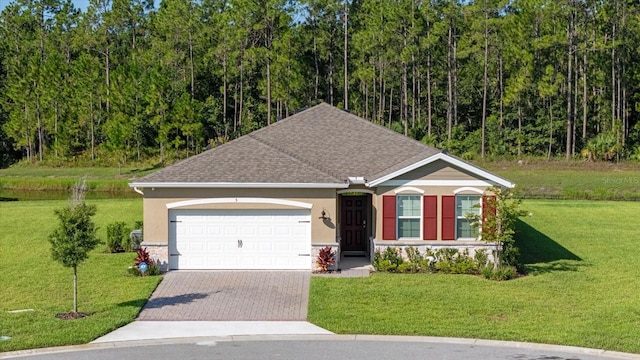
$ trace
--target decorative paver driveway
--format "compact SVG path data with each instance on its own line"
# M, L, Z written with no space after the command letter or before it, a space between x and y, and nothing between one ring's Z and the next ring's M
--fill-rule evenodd
M310 276L310 271L215 271L199 272L173 271L168 272L138 316L137 320L170 321L263 321L277 320L306 321L307 312Z

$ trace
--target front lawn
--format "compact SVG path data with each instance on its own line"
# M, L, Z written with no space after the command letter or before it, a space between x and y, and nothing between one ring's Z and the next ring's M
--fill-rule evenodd
M468 275L411 275L375 274L371 277L350 279L314 277L312 281L308 320L335 333L347 333L446 336L524 341L590 347L629 352L640 353L640 257L638 253L640 242L640 226L637 219L640 212L640 203L629 202L557 201L528 200L522 206L533 215L522 219L518 227L522 234L520 247L530 272L529 276L505 282L495 282Z
M11 336L9 341L0 341L0 352L22 349L86 343L133 320L159 281L160 277L136 278L127 275L127 267L132 265L135 254L104 254L105 245L99 245L98 250L91 254L88 261L80 265L78 270L79 286L78 310L92 315L86 318L75 320L60 320L54 315L72 310L73 302L72 283L73 279L72 270L52 261L48 236L57 224L53 211L64 206L66 201L21 201L17 202L0 202L0 268L2 272L0 279L0 336ZM135 221L142 219L142 199L121 200L89 200L88 203L96 204L98 211L94 219L99 227L98 233L101 239L106 239L106 225L116 221L124 221L131 227ZM8 311L33 309L34 310L14 313Z
M397 334L469 337L538 342L582 346L640 353L640 257L638 251L640 232L637 217L640 212L640 202L536 201L528 200L522 206L533 214L518 225L523 234L521 248L531 276L505 282L494 282L467 275L408 275L376 274L368 278L312 278L308 320L336 333ZM65 205L65 201L0 202L0 270L0 336L12 336L10 341L0 341L0 352L20 349L85 343L133 320L160 279L128 277L126 267L132 264L133 254L106 254L97 250L79 269L79 311L92 314L87 318L76 320L58 320L55 315L72 309L72 272L51 260L47 236L57 224L53 210ZM90 200L99 207L95 220L100 228L99 234L104 240L106 225L115 221L133 222L142 218L142 201L138 199L120 200ZM27 312L13 313L7 311L33 309Z

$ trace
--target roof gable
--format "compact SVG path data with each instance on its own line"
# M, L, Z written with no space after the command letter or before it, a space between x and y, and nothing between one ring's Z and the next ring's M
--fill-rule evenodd
M448 154L444 152L440 152L430 157L409 165L396 171L388 173L367 183L367 186L373 187L383 184L388 181L403 175L428 164L430 164L440 160L445 162L487 181L492 184L502 186L502 187L513 188L515 184L470 163Z

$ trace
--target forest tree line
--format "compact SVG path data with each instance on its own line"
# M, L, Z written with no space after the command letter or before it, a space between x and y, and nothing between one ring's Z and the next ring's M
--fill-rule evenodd
M614 160L626 158L640 159L639 88L640 3L629 0L465 0L165 0L155 5L152 0L91 0L86 12L75 8L70 0L13 0L0 15L0 166L22 158L32 162L122 164L152 158L163 162L183 158L275 122L322 100L430 145L446 149L465 158L533 156Z

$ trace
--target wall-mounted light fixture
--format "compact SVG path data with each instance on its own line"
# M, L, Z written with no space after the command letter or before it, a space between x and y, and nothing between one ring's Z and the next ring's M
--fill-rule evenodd
M319 219L326 220L330 220L330 217L328 217L326 212L324 208L321 213L321 217L320 215Z

